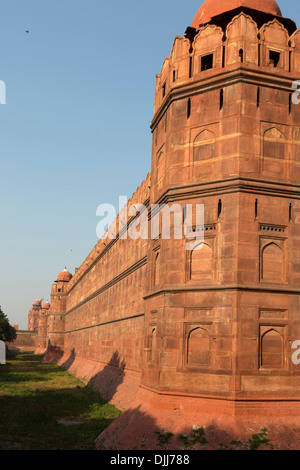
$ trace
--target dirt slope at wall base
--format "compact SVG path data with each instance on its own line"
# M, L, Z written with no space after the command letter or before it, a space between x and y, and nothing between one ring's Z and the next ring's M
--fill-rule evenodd
M141 388L135 399L130 405L96 440L96 446L98 450L187 450L250 449L300 449L300 403L283 404L279 402L261 403L244 403L238 404L230 401L201 399L185 397L161 396Z
M47 353L44 357L43 362L55 362L70 373L81 379L85 383L89 386L98 391L102 398L108 402L115 405L119 410L125 410L130 404L135 397L139 389L141 380L141 374L137 372L116 367L79 357L73 357L67 354L51 353Z

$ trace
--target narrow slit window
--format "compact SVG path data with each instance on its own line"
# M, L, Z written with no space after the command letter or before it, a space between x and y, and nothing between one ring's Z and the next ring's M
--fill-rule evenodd
M176 80L176 72L174 69L173 74L173 82L177 81Z
M222 68L226 67L225 66L225 46L223 46L222 51Z
M223 109L224 99L224 91L222 88L220 91L220 103L219 107L221 111Z
M289 114L293 113L292 112L292 93L289 93Z
M239 52L239 60L242 64L244 61L244 53L243 49L240 49Z
M289 206L289 221L292 222L292 203L290 203Z
M203 56L201 59L201 71L206 71L204 70L212 69L213 67L213 54L208 54L210 55Z
M259 108L260 104L260 87L258 87L257 90L257 108Z
M187 104L187 118L188 120L191 114L191 100L189 97Z
M269 65L275 68L278 67L280 60L280 52L275 51L271 50L269 52Z
M218 202L218 218L222 217L221 216L222 210L222 203L221 198Z
M257 220L258 216L258 199L256 199L255 202L255 220Z
M162 95L164 99L166 92L166 83L164 83L162 87Z

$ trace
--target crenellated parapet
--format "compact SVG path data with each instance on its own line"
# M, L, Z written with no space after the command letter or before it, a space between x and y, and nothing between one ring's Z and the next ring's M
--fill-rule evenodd
M225 71L234 64L243 64L243 67L251 66L276 69L275 73L285 72L294 73L298 71L296 58L299 53L298 38L299 30L293 31L291 35L278 17L267 22L260 27L250 15L241 11L238 15L234 16L228 24L222 27L214 24L208 24L196 30L192 41L185 37L176 36L170 57L165 58L161 72L157 75L155 95L154 112L154 118L162 106L168 103L168 98L175 100L175 91L182 92L182 85L188 86L197 82L201 83L212 70L214 74L220 69Z

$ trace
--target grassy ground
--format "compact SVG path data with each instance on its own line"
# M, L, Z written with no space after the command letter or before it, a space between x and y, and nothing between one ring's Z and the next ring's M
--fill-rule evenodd
M79 380L54 364L41 364L42 357L31 353L21 353L8 356L6 365L0 365L0 450L85 450L94 448L94 440L121 412L114 407L102 400L99 394L87 387ZM62 420L73 421L83 420L84 424L77 424L67 425L57 423Z

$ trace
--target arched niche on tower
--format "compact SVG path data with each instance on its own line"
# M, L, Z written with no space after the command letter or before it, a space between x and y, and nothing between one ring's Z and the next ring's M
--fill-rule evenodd
M159 286L160 278L160 252L158 251L156 252L154 252L154 257L153 276L153 285L154 287L158 287Z
M196 181L201 181L215 178L218 173L219 169L218 154L219 156L219 142L218 137L219 129L218 124L210 124L208 125L191 129L190 138L191 145L190 146L190 154L191 176Z
M186 366L195 367L210 367L211 345L211 338L207 327L202 326L200 325L192 324L187 326L186 337L186 341L185 362Z
M263 25L259 31L260 39L260 65L271 68L275 70L280 70L289 71L289 35L287 31L281 23L275 19Z
M213 241L211 240L204 243L200 243L195 246L193 250L191 250L189 254L188 273L188 280L193 281L199 281L205 283L210 283L213 279Z
M155 325L151 325L150 340L150 350L149 359L152 363L153 362L155 361L155 357L157 346L157 326Z
M215 150L216 138L215 133L207 129L203 129L195 138L193 144L193 161L196 162L205 161L209 159L214 158L215 154Z
M226 42L225 61L226 65L231 65L239 62L258 65L258 29L257 25L250 16L240 13L238 16L234 17L232 21L228 24L226 31Z
M193 47L193 75L197 75L203 72L212 68L222 68L222 50L223 44L222 40L223 36L223 33L221 28L214 25L208 25L205 27L200 29L194 40Z
M278 368L284 368L284 327L274 326L260 326L260 356L259 360L260 364L260 368L265 368L269 369Z
M280 159L284 160L286 155L286 143L284 134L275 126L268 129L264 132L263 139L263 153L264 157Z
M266 240L262 240L261 245L260 261L261 279L263 281L271 283L280 283L284 282L285 276L285 268L284 245L284 240L276 240L268 239Z
M290 68L291 72L300 72L300 29L297 29L290 38L290 45L292 49L292 53L291 60Z
M159 188L162 184L162 180L164 175L164 154L163 150L161 150L158 152L157 159L157 184Z
M163 145L159 150L153 157L153 174L152 172L153 178L153 196L157 199L161 193L163 189L163 185L165 172L165 164L166 166L165 158L166 154L165 153L165 146Z
M286 170L286 164L289 158L289 144L286 126L280 125L273 125L266 123L262 123L262 171L274 175L285 174Z

